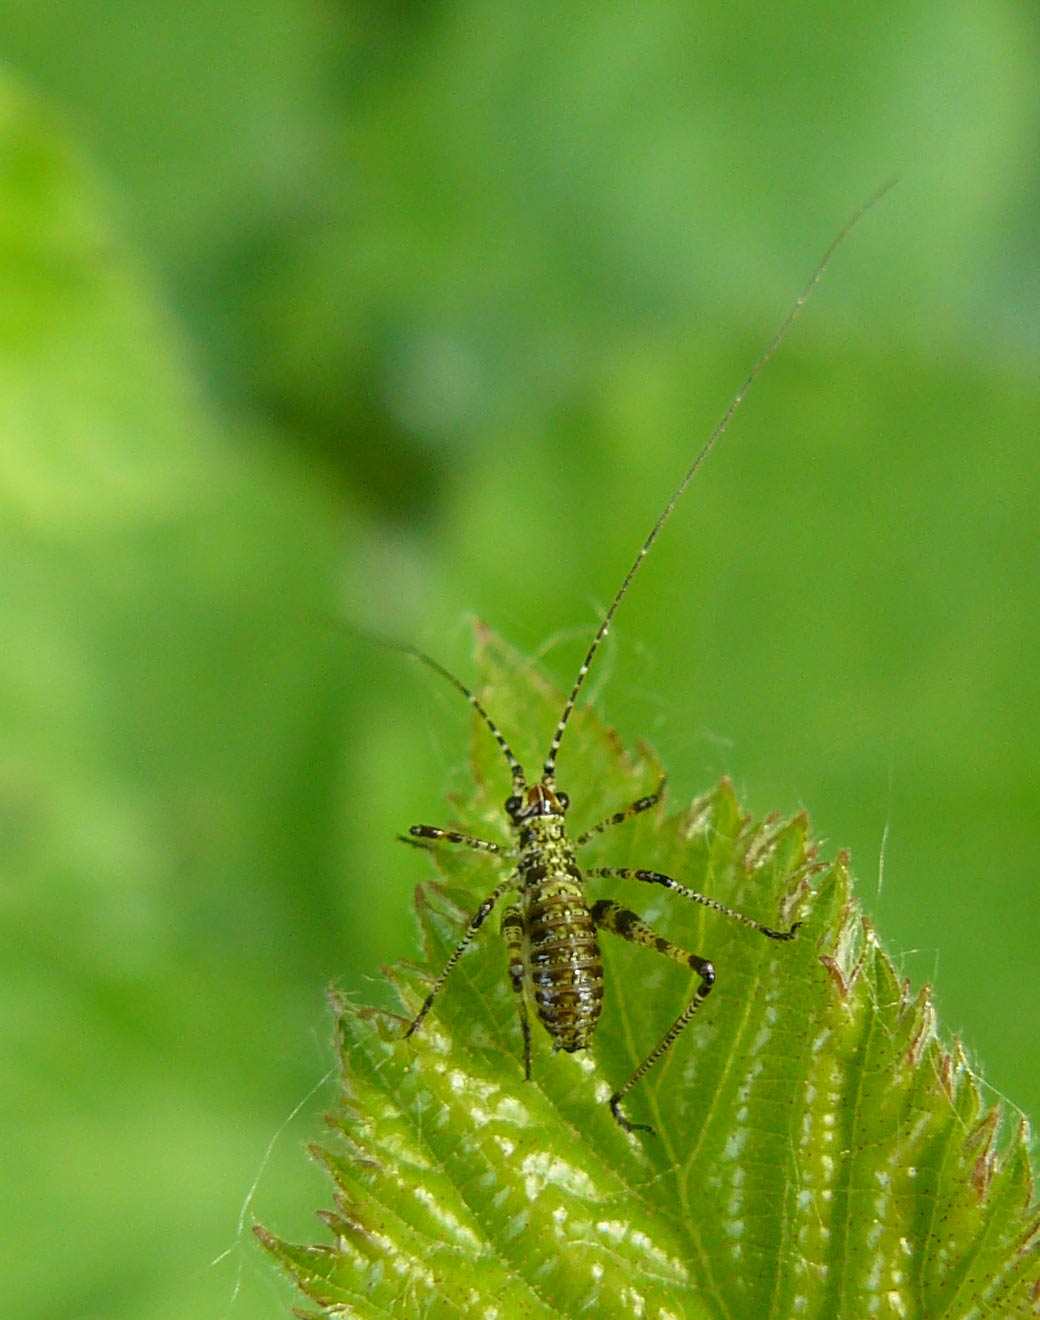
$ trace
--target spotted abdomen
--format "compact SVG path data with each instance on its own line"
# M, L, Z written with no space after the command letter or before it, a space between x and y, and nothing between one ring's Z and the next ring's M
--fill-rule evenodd
M603 996L603 968L594 925L580 885L568 876L541 881L529 898L526 912L524 962L537 1014L557 1048L569 1052L588 1047L600 1014Z

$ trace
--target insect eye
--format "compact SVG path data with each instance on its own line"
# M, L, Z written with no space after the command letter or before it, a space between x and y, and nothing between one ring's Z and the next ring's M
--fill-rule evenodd
M511 795L506 800L504 806L505 811L509 816L514 818L520 813L522 806L522 801L520 797L516 795Z
M570 805L570 798L568 793L560 791L555 795L562 810L566 811Z

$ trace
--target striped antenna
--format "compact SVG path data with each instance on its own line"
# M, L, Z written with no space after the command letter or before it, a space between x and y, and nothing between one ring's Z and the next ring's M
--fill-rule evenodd
M609 629L616 611L650 550L689 484L724 432L753 384L780 345L824 274L835 252L858 222L894 185L895 179L889 181L860 206L836 235L774 337L754 365L706 442L683 477L643 543L599 625L580 668L557 725L543 769L543 784L554 788L557 756L573 709L595 656Z
M526 788L526 779L523 769L503 734L473 691L466 686L454 673L429 654L414 645L399 642L351 627L351 631L371 642L413 657L449 682L469 703L486 725L505 757L511 773L514 793L519 794Z

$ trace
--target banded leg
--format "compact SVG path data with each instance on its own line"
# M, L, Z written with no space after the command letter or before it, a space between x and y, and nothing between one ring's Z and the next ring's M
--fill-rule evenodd
M518 908L510 906L503 913L501 921L501 931L509 956L509 973L522 1032L524 1051L525 1080L530 1081L532 1076L531 1055L531 1037L524 987L523 939L524 931L522 918Z
M775 940L785 941L793 939L802 922L796 922L786 931L777 931L682 884L666 874L651 870L614 867L589 868L584 872L587 877L623 878L662 885L671 891L729 917Z
M593 905L591 913L595 927L613 933L631 942L644 945L694 971L700 978L700 982L690 1002L655 1047L628 1079L610 1098L609 1104L613 1116L623 1130L653 1132L649 1125L632 1122L620 1112L621 1101L671 1046L710 993L715 979L714 965L710 961L679 947L658 934L636 913L611 900L600 900Z
M447 961L422 1005L417 1015L405 1032L405 1038L412 1036L418 1029L457 962L499 900L507 891L516 887L516 878L511 874L507 879L501 882L486 898L471 918L464 934Z
M578 836L574 842L574 847L580 847L593 837L622 822L655 806L661 800L667 779L663 777L658 787L653 793L638 800L627 807L614 813Z
M462 846L494 855L503 855L509 851L500 844L463 833L432 826L419 824L411 826L407 835L397 835L398 840L415 847L429 850L430 844L423 841L439 842Z

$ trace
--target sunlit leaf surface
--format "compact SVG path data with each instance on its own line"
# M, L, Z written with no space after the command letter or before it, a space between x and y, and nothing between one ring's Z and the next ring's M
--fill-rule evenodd
M988 1108L958 1046L940 1043L928 994L903 985L853 900L845 861L818 862L805 819L751 821L726 780L689 806L664 804L589 843L587 865L640 865L660 869L768 924L804 920L796 941L783 945L659 889L628 881L595 881L595 894L614 893L677 942L715 962L717 987L691 1025L627 1100L631 1118L653 1124L655 1136L623 1133L605 1103L688 1002L695 981L676 964L603 935L608 991L603 1019L588 1055L552 1055L546 1034L536 1027L533 1083L524 1083L520 1036L500 938L491 921L452 976L421 1031L405 1041L404 1028L478 902L496 884L495 860L451 848L432 853L443 879L418 895L424 949L418 967L393 970L401 1015L336 1001L344 1093L327 1142L317 1153L336 1185L330 1245L290 1246L261 1229L260 1236L323 1314L376 1317L762 1317L1011 1317L1037 1314L1038 1234L1025 1129ZM594 715L580 711L559 763L575 833L656 787L661 770L646 751L631 758ZM530 665L482 632L483 699L522 757L543 746L562 701ZM467 830L502 839L501 802L509 788L498 750L480 725L474 739L475 789L453 812Z

